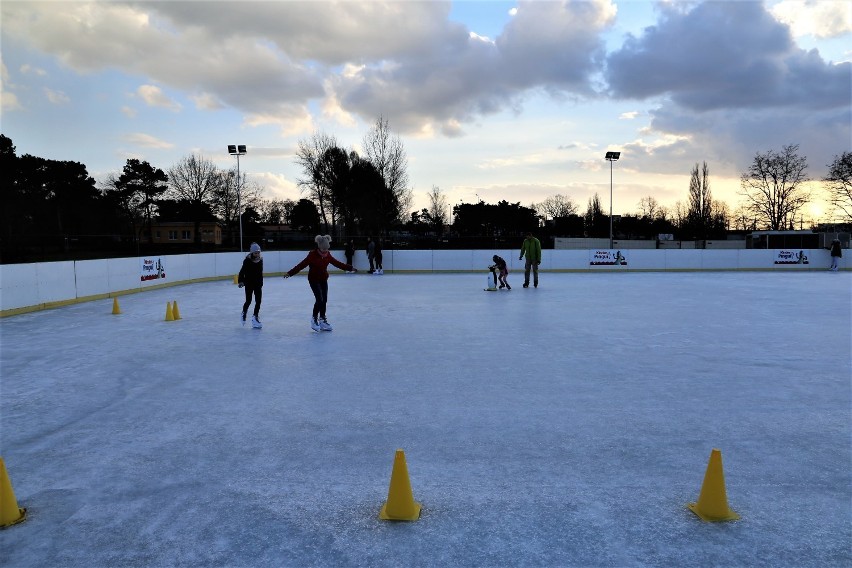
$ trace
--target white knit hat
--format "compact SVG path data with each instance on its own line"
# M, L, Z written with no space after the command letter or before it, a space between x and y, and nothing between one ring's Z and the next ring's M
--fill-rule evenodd
M259 252L261 252L261 249L258 243L251 243L250 248L250 253Z
M329 235L318 235L315 237L315 241L318 247L323 250L327 250L330 248L331 238Z

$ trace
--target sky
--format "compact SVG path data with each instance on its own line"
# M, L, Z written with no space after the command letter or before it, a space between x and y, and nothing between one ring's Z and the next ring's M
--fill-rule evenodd
M437 186L452 204L504 200L529 206L557 193L571 198L583 212L594 193L617 214L636 213L641 198L650 196L666 207L687 201L690 172L695 165L707 161L712 195L734 209L742 200L739 180L756 155L797 143L813 180L822 179L835 156L852 149L852 2L825 0L736 1L724 2L576 0L557 2L357 2L221 1L49 2L4 0L0 6L2 41L2 109L0 131L14 142L18 154L82 162L100 183L134 157L166 170L189 154L202 154L222 168L235 167L226 145L245 144L248 150L239 169L264 188L264 197L296 200L304 196L297 185L303 174L294 159L297 144L318 132L334 136L341 147L360 151L365 134L381 115L405 146L414 209L428 206L428 191ZM819 183L813 183L814 199L804 212L805 222L832 219ZM603 157L608 149L623 152L612 168Z

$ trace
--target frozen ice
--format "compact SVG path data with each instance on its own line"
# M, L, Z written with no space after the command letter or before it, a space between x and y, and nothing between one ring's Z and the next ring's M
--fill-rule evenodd
M731 272L542 274L539 288L522 289L518 273L509 274L512 291L483 292L483 274L419 275L331 275L328 312L334 332L312 332L309 323L313 299L305 278L266 278L259 330L239 324L244 293L229 280L185 285L119 297L122 315L111 315L112 298L0 319L0 447L20 506L29 508L28 521L0 531L0 566L175 566L850 566L852 536L852 396L852 274ZM685 507L697 499L712 448L722 450L728 500L742 521L704 523ZM421 519L411 523L380 522L396 448L404 448L414 497L423 504ZM166 302L178 300L183 320L164 322Z

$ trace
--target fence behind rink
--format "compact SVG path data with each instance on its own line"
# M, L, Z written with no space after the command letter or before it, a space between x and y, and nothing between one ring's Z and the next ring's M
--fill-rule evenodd
M239 271L245 253L226 253L171 255L94 260L0 265L0 317L84 301L102 299L166 286L231 278ZM790 250L742 249L735 250L641 249L601 249L583 250L542 249L541 272L625 271L826 270L831 262L829 251L822 249ZM385 273L423 273L484 272L495 254L505 258L512 272L523 271L524 262L518 260L519 249L503 250L384 250L383 264ZM264 253L264 273L269 276L279 275L297 264L306 254L301 251L269 251ZM353 262L359 271L366 271L369 267L364 251L357 251ZM849 270L850 262L848 254L840 259L840 270ZM338 260L345 261L343 250L331 252Z

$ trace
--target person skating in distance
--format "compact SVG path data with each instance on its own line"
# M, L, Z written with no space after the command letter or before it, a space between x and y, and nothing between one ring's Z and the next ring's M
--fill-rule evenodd
M308 281L315 298L311 321L311 328L315 331L332 331L332 326L327 322L326 309L328 294L328 264L333 265L341 270L358 272L352 265L342 263L334 258L329 251L331 240L330 235L317 235L315 238L316 248L310 251L302 261L285 274L283 278L288 278L298 273L306 267L309 267Z
M533 237L532 232L527 231L525 240L522 245L520 253L519 260L523 260L526 255L525 270L525 275L523 287L528 289L530 277L530 270L532 269L534 276L534 287L538 287L538 267L541 262L541 246L540 242L537 238Z
M252 300L253 295L255 303L251 322L253 328L261 329L262 325L259 319L259 314L262 298L263 274L263 260L260 247L257 243L250 244L250 251L244 260L238 275L238 284L240 288L245 288L245 302L242 309L241 318L242 326L246 323L247 312Z
M499 289L507 288L506 289L511 291L511 287L507 281L508 269L506 261L501 257L495 254L492 259L494 264L488 267L494 276L495 286L497 285L497 281L499 280Z

